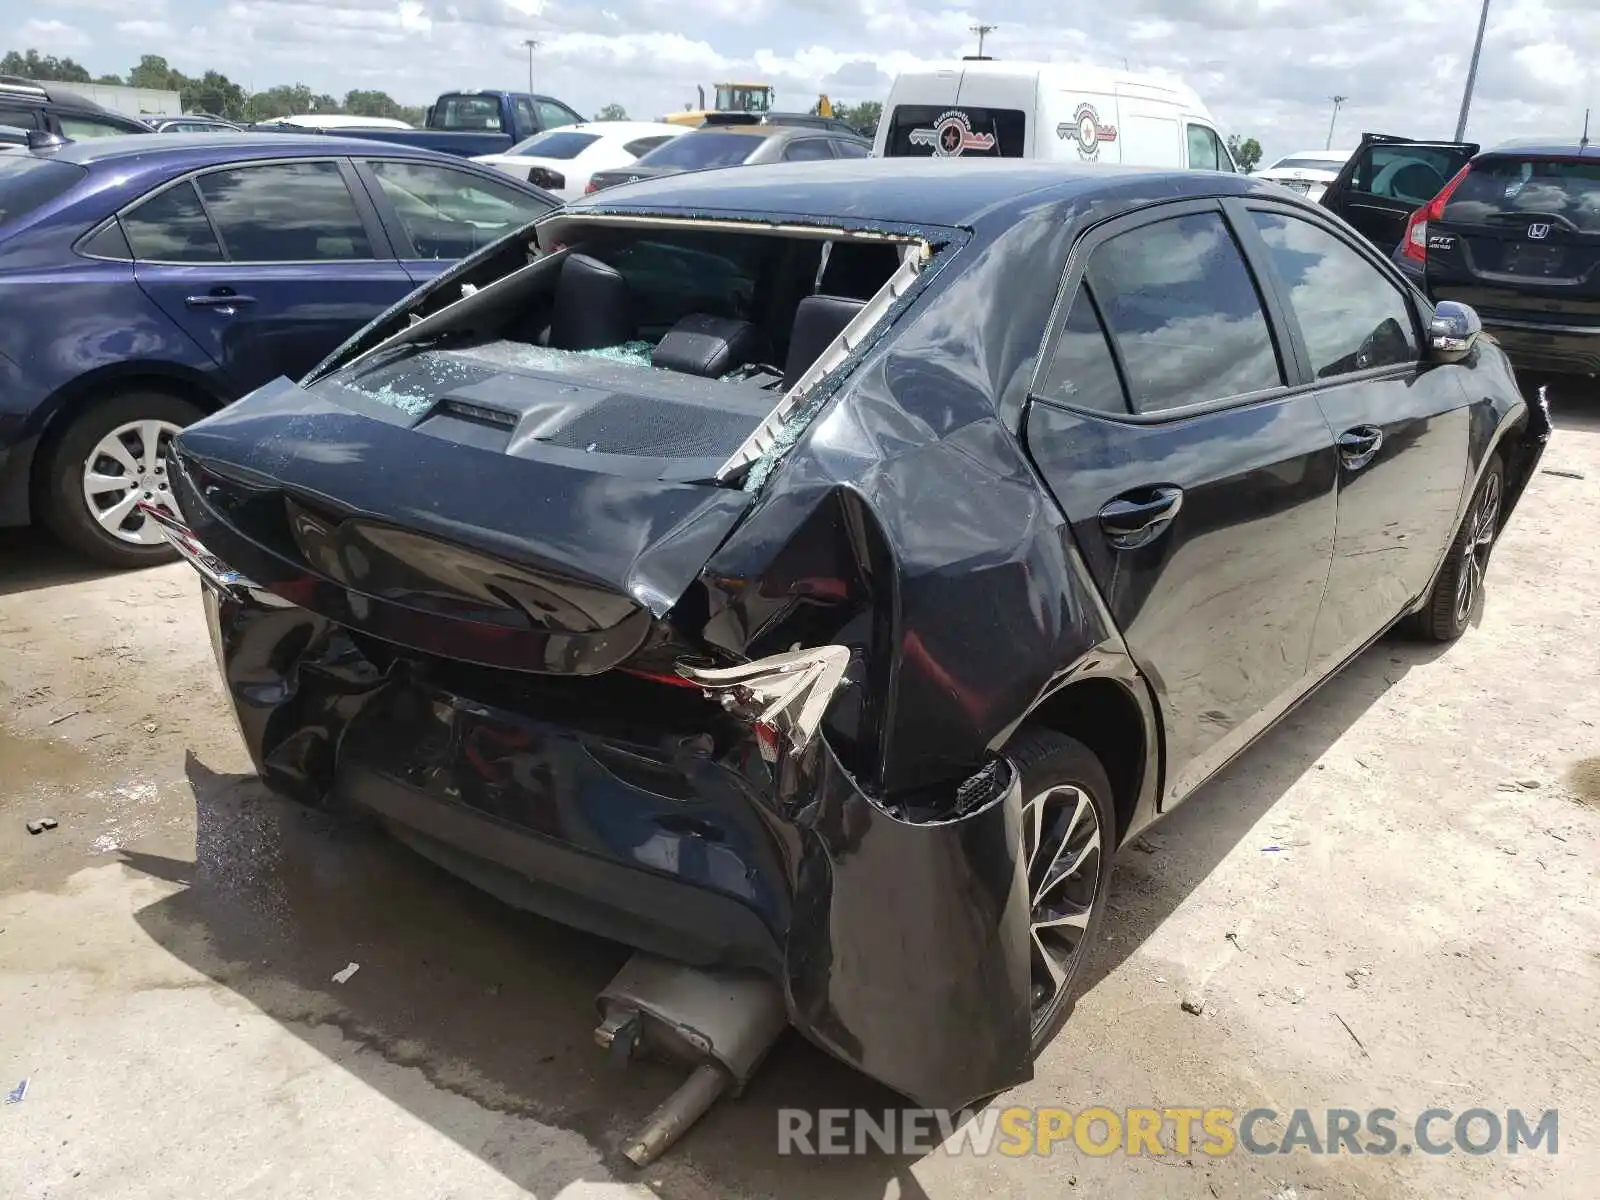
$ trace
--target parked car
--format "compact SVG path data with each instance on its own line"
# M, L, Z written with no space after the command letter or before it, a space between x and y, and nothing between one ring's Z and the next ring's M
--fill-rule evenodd
M1471 304L1523 375L1539 378L1551 373L1600 375L1600 152L1582 140L1538 139L1507 143L1476 154L1408 216L1395 256L1417 285L1435 300L1455 300Z
M897 76L877 128L873 154L880 157L998 157L1232 171L1237 168L1213 117L1199 96L1185 84L1170 78L1043 62L1002 62L970 58L954 62L924 66Z
M486 168L432 153L322 137L223 133L101 139L0 156L0 526L42 521L72 546L110 565L137 566L171 557L167 544L134 505L141 496L169 497L161 454L174 431L281 373L301 375L353 333L453 261L556 205L555 197Z
M442 94L427 110L424 128L415 130L403 122L355 117L350 125L341 124L337 132L342 136L376 140L429 149L468 158L502 153L539 132L581 122L585 119L572 108L551 97L529 93L490 90L476 91L467 90ZM306 128L303 117L285 118L284 129Z
M151 132L148 126L134 118L110 111L77 93L54 83L33 81L18 76L4 75L0 77L0 125L52 134L73 140Z
M630 166L594 172L585 191L590 194L621 184L681 173L722 167L868 157L871 143L857 134L832 132L804 125L758 123L701 126L651 151Z
M361 333L299 384L282 378L174 438L171 468L183 520L171 532L200 572L223 677L257 770L272 788L305 803L372 813L423 853L515 903L703 971L737 965L772 980L766 995L812 1041L922 1105L953 1108L1021 1082L1067 1012L1086 948L1099 939L1117 847L1185 799L1316 687L1397 623L1447 642L1475 618L1493 545L1539 462L1551 426L1464 304L1429 305L1349 227L1278 186L1235 174L877 159L684 174L597 194L458 265Z
M155 133L192 133L241 132L244 127L226 119L205 114L190 114L179 117L154 117L146 119L146 123Z
M1266 167L1253 172L1256 177L1272 181L1300 193L1313 202L1320 200L1327 188L1337 177L1354 152L1352 151L1306 150L1284 156Z
M1439 141L1418 141L1386 134L1363 133L1361 143L1320 197L1319 204L1342 217L1386 254L1394 251L1403 238L1412 212L1432 199L1479 149L1476 144Z
M501 154L476 157L472 160L528 181L568 201L585 194L591 175L598 170L627 167L651 151L688 131L683 126L654 122L604 121L579 123L534 135Z

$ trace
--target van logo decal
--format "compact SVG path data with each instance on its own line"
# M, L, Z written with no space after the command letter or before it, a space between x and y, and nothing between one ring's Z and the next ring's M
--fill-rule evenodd
M1101 124L1097 111L1092 104L1086 102L1077 106L1072 123L1064 122L1057 125L1056 132L1061 140L1074 139L1081 159L1092 161L1098 158L1100 144L1115 142L1119 133L1115 124Z
M1533 223L1528 226L1527 235L1531 240L1542 240L1547 238L1551 230L1551 225L1547 223Z
M991 133L973 133L969 116L958 110L949 110L939 116L931 127L917 128L910 131L908 138L910 145L931 147L934 157L957 157L967 150L990 151L996 146L996 136Z

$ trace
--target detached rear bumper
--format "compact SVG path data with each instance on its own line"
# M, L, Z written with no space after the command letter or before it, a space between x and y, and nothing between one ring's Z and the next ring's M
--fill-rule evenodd
M1026 897L1020 864L1016 781L964 816L937 824L902 820L859 791L820 736L801 753L777 758L749 731L730 733L730 716L692 689L658 686L660 709L629 702L630 688L653 685L613 674L591 679L539 677L444 662L375 642L244 582L212 562L204 591L213 641L244 739L260 774L273 789L303 803L357 810L376 816L413 847L511 904L681 962L753 967L780 983L791 1022L818 1045L924 1106L957 1107L1030 1078Z

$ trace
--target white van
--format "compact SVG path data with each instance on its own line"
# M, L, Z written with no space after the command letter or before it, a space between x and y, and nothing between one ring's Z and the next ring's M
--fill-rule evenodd
M1179 81L1115 71L1049 63L966 59L902 74L894 82L875 136L874 156L997 157L1238 171L1214 121L1197 94Z

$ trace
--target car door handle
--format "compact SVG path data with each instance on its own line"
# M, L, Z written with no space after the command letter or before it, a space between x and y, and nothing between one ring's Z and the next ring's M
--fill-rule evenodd
M1382 444L1383 436L1381 429L1374 426L1364 425L1347 430L1338 437L1338 446L1341 460L1347 468L1356 470L1366 466L1376 455Z
M185 306L192 308L209 308L230 312L237 307L256 303L255 298L247 295L211 293L203 295L189 296L185 298Z
M1114 547L1120 549L1134 549L1147 544L1164 531L1182 508L1183 492L1179 487L1160 485L1129 492L1110 501L1099 510L1099 519L1102 530Z

